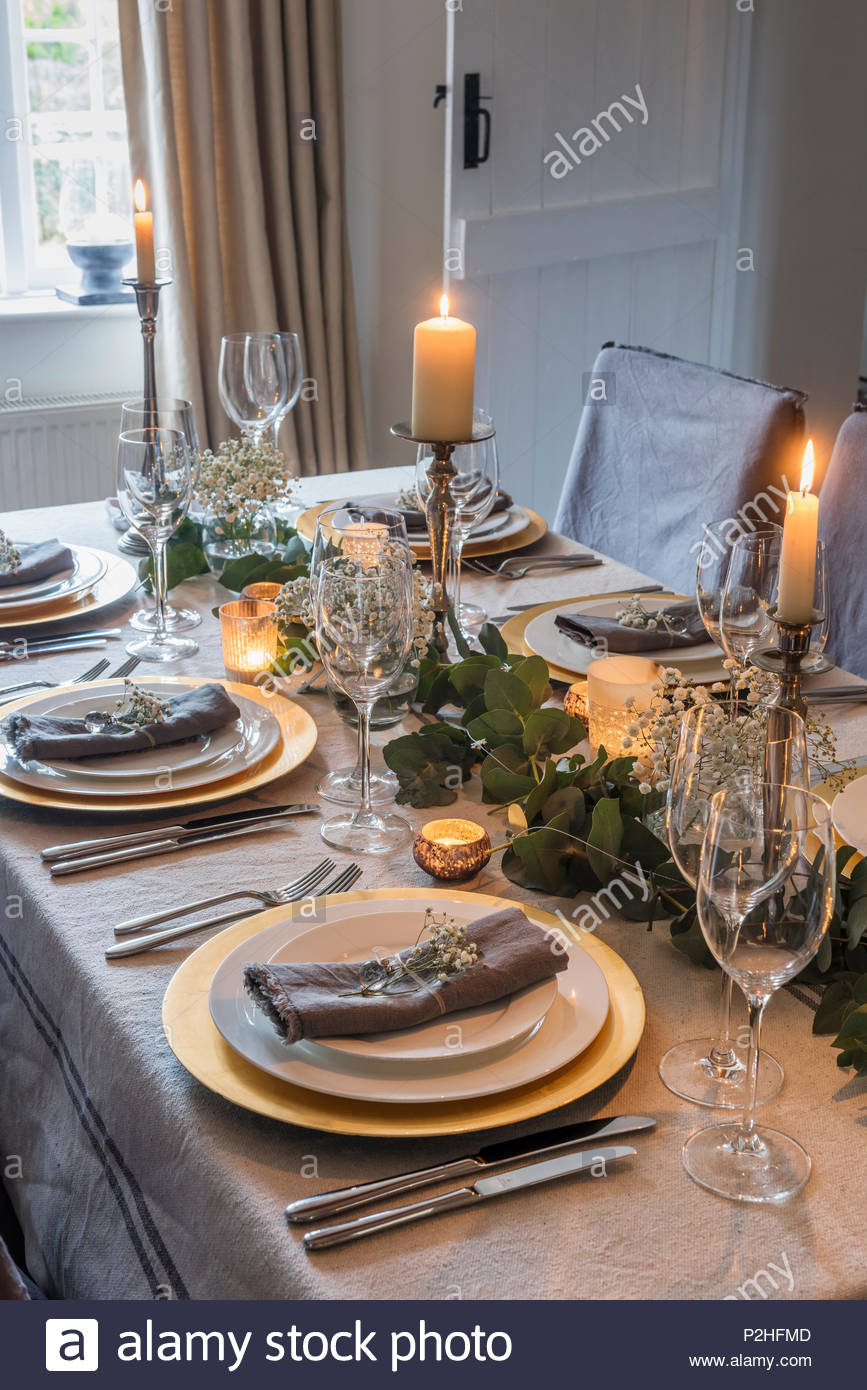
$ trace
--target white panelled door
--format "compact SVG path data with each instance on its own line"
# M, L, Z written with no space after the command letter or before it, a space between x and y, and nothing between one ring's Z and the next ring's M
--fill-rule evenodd
M731 0L446 0L448 90L444 264L454 312L479 326L476 402L491 411L497 423L504 483L551 520L556 507L593 361L602 342L615 339L726 367L731 346L751 16Z

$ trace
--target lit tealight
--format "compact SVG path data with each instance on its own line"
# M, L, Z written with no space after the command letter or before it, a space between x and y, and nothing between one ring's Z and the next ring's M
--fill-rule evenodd
M275 602L282 586L277 582L262 582L251 583L241 590L241 599L255 599L271 602Z
M365 569L378 563L389 536L389 528L384 524L362 520L347 524L342 533L344 556L359 563Z
M278 633L276 618L276 606L274 602L257 599L242 598L223 604L219 610L224 663L228 679L253 684L257 676L269 670L277 655Z
M619 755L622 739L635 717L635 713L650 708L653 696L653 686L660 674L660 668L648 659L627 655L617 655L593 661L587 669L587 691L589 715L589 741L595 749L603 745L611 758Z
M427 873L437 879L455 881L470 878L484 867L491 857L492 847L489 835L482 826L467 820L449 818L426 823L416 835L412 847L414 861Z

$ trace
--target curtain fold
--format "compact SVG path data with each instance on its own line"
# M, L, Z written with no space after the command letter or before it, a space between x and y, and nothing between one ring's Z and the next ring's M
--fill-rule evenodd
M213 445L233 432L219 401L217 382L220 340L226 332L295 330L301 339L305 383L300 400L283 425L280 443L299 474L366 468L368 461L345 207L339 0L175 0L166 8L151 0L118 0L124 84L132 169L147 184L154 213L158 274L174 280L161 297L157 344L160 390L193 400L201 436Z

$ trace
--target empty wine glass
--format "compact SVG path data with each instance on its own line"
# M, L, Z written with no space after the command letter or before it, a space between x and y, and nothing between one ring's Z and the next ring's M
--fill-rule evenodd
M762 535L751 533L739 537L732 548L720 607L720 627L722 643L728 657L737 664L731 671L731 691L732 709L736 709L738 675L748 664L753 652L774 644L775 630L770 611L776 603L781 549L781 533Z
M456 446L452 454L452 461L457 471L450 484L455 510L452 522L450 551L448 561L447 589L456 620L462 631L469 636L483 624L488 614L479 606L461 600L461 562L464 545L493 509L499 488L499 464L496 434L476 443ZM417 455L416 484L419 503L424 512L431 489L428 468L433 457L432 445L420 444ZM492 428L493 419L485 410L475 409L473 415L474 424Z
M282 422L295 406L299 397L303 378L303 369L300 345L298 333L281 331L276 334L283 354L287 384L287 397L286 402L275 417L273 423L274 447L279 450L279 433Z
M165 620L166 586L165 551L167 542L187 513L191 499L192 475L189 446L186 437L178 430L149 426L142 429L124 431L119 435L118 451L117 499L123 514L146 540L153 555L156 623L154 631L127 645L126 651L145 660L164 662L175 661L193 654L199 649L196 641L169 633Z
M289 396L285 347L279 333L248 332L225 335L222 339L218 383L220 399L226 413L238 426L242 434L254 440L259 440L285 409Z
M121 409L121 432L153 426L179 430L184 436L189 447L193 489L197 480L201 453L192 403L185 399L160 397L156 406L144 399L125 401ZM165 625L170 632L182 631L201 625L201 615L193 608L176 608L167 602L165 606ZM153 632L156 628L158 618L154 609L139 609L131 616L130 625L140 631Z
M799 787L764 786L758 789L725 788L714 794L702 846L696 904L702 933L716 960L743 990L749 1007L750 1040L745 1107L742 1122L711 1126L692 1135L681 1152L685 1169L696 1182L718 1194L741 1202L780 1203L800 1190L810 1176L811 1160L801 1145L780 1131L755 1127L756 1087L761 1024L765 1006L775 991L801 971L817 952L833 913L835 894L835 848L829 809L821 799Z
M376 700L388 692L404 672L412 644L412 561L403 517L389 510L337 504L320 515L311 563L311 585L319 653L331 681L355 703L359 715L360 799L356 806L330 818L320 828L326 843L355 852L387 853L405 843L413 831L407 821L396 815L376 812L370 794L370 715Z
M809 788L809 766L805 723L795 712L771 706L760 714L730 718L714 700L693 707L684 713L667 796L666 825L671 855L684 878L695 888L698 878L701 849L713 794L725 785L746 790L766 782ZM706 1106L737 1107L744 1103L746 1068L737 1053L731 1027L732 979L723 973L717 1035L689 1040L671 1047L659 1063L659 1074L666 1087L683 1098ZM762 1052L757 1087L757 1104L772 1099L781 1089L783 1074L778 1061Z
M821 617L812 627L810 651L803 657L801 669L803 674L816 674L833 669L836 663L831 656L825 654L829 631L829 581L827 547L823 541L817 541L815 582L814 607Z
M718 646L723 646L720 622L723 593L733 547L743 532L732 517L721 521L706 523L702 526L702 535L697 560L696 593L699 612L709 637ZM759 523L749 533L760 537L783 536L781 527L773 523Z

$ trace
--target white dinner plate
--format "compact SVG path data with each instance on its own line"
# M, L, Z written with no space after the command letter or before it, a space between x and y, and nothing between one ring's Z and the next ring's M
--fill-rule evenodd
M38 760L20 762L5 739L0 739L0 769L13 780L74 795L91 796L99 792L120 797L133 797L163 789L180 790L208 784L256 767L280 740L280 725L272 714L254 701L233 695L240 716L230 724L197 739L131 753L81 760L61 760L51 764ZM27 713L82 718L91 710L107 711L113 708L122 690L122 681L112 681L81 694L69 689L53 692L27 705ZM188 692L188 685L161 682L157 690L162 699ZM147 690L146 680L139 687Z
M434 1103L493 1094L535 1081L565 1065L592 1043L605 1022L609 1005L606 981L597 964L577 945L570 946L568 967L554 978L558 990L552 1006L530 1033L485 1052L445 1063L431 1060L420 1062L344 1054L306 1040L287 1047L263 1011L254 1004L244 988L243 970L248 961L281 961L287 951L294 960L304 951L307 959L317 959L311 925L329 924L354 933L363 930L356 925L365 917L372 919L367 943L378 941L378 923L384 914L403 913L406 925L401 945L413 943L424 915L424 903L396 897L363 903L334 903L313 916L288 917L263 930L227 956L214 974L209 997L211 1017L226 1042L254 1065L288 1082L330 1095L388 1103ZM446 908L458 922L471 922L485 915L489 908L456 899ZM442 1024L464 1025L475 1010L443 1016ZM353 950L354 959L368 959L372 951L370 944Z
M72 567L35 585L17 586L0 590L0 603L4 609L14 609L16 616L34 608L46 607L60 601L70 601L89 592L106 572L107 564L101 552L85 547L69 546L73 556Z
M831 808L831 814L833 826L844 842L862 854L867 855L867 778L859 777L854 780L834 798Z
M622 608L626 600L622 597L569 602L561 608L549 610L528 622L523 638L529 648L549 662L575 674L585 674L593 661L599 659L600 654L567 636L555 624L556 616L577 614L612 617ZM639 655L664 666L674 666L697 681L705 682L723 679L726 673L722 663L724 655L719 647L709 641L689 648L644 650ZM644 595L641 600L648 611L656 611L671 603L671 599Z

